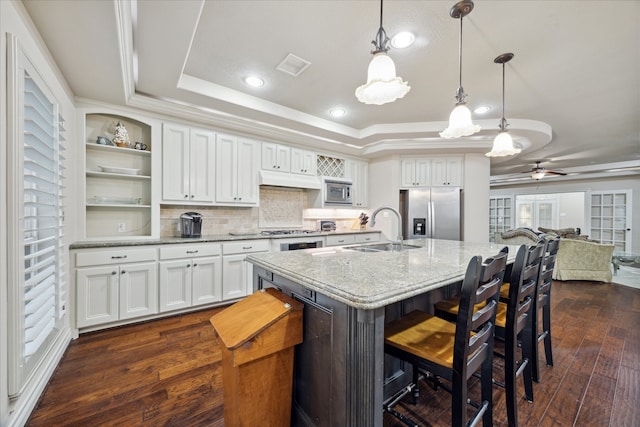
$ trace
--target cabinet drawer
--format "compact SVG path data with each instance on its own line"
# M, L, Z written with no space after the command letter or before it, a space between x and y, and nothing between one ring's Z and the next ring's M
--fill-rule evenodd
M337 246L351 244L355 244L355 235L351 234L345 235L332 235L326 236L326 246Z
M355 242L358 243L365 243L376 242L380 240L380 234L378 233L365 233L361 234L356 234L355 237Z
M224 255L247 253L269 251L270 244L268 238L263 240L248 240L236 242L228 243L223 243L222 250Z
M220 244L214 243L210 244L201 244L195 245L187 244L189 245L178 244L160 248L160 259L162 260L184 258L188 258L210 256L221 255L221 249Z
M123 248L115 248L111 250L101 250L95 251L89 250L76 253L75 263L76 267L95 265L100 265L119 264L132 262L155 261L157 256L157 250L154 248L143 248L139 249Z

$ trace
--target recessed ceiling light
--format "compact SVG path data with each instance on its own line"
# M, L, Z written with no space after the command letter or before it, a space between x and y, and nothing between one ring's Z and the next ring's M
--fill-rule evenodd
M479 114L484 114L488 112L492 109L491 106L481 106L475 109L474 108L474 113Z
M412 33L408 32L400 32L394 36L391 40L391 44L394 48L398 48L400 49L408 47L412 45L415 41L415 37Z
M254 87L260 87L264 85L264 81L260 78L255 76L249 76L244 79L244 80L247 85Z
M332 117L336 117L336 118L344 116L346 114L346 110L342 108L333 108L335 109L331 109L330 112L329 112Z

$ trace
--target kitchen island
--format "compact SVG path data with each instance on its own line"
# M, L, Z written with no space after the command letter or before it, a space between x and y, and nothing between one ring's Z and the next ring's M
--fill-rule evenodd
M293 426L382 426L382 402L408 383L411 377L410 367L384 354L384 324L416 308L431 312L435 301L449 296L462 281L468 263L472 256L479 255L485 258L496 254L504 245L476 243L430 239L405 240L405 249L401 251L364 252L347 247L314 249L302 251L249 255L246 260L254 264L254 291L268 287L274 287L304 303L304 342L296 347L293 406ZM510 246L508 262L513 262L518 247Z

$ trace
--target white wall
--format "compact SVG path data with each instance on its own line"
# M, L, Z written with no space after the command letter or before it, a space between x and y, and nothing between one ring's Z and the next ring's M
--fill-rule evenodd
M640 224L640 179L636 176L633 177L613 177L608 179L592 180L576 180L572 181L566 180L532 182L531 184L508 186L500 186L491 188L491 196L505 195L506 196L514 196L518 194L541 194L575 192L586 192L588 201L590 191L600 191L631 190L632 217L627 226L631 229L632 253L640 253L640 226L633 226ZM588 230L582 230L583 234L588 234ZM588 207L588 203L585 203L585 211Z
M465 155L464 170L464 188L463 192L464 196L463 209L463 240L477 242L489 242L489 197L490 161L488 157L481 153Z
M17 38L19 46L43 78L51 92L59 100L61 115L66 119L67 139L67 167L76 164L75 151L71 146L74 142L75 114L73 96L48 52L20 2L1 0L0 5L0 92L2 96L0 103L0 170L0 234L0 314L0 426L20 426L25 423L71 338L68 315L63 320L63 327L42 364L35 372L32 379L26 382L23 392L13 400L9 400L7 383L8 371L9 337L7 309L9 286L18 286L18 281L9 276L8 254L10 250L7 237L16 228L14 224L8 224L8 213L10 208L8 204L7 173L9 169L8 146L20 142L8 137L8 116L11 106L7 106L7 70L8 32ZM70 205L65 212L65 224L74 224L77 218L75 206ZM73 193L76 180L70 179L65 182L66 196ZM66 239L67 243L73 240L73 227L69 227L70 233Z
M559 228L581 228L583 233L585 229L585 200L584 193L578 192L573 193L559 193Z
M389 206L399 210L399 184L401 180L400 175L400 160L396 156L388 158L372 160L369 164L369 213L381 206ZM381 213L376 219L376 225L371 229L380 230L389 240L393 240L397 237L398 229L397 220L394 215L387 211L385 213Z

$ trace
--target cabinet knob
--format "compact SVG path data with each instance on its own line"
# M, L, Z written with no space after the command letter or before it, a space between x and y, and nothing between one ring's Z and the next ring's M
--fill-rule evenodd
M280 166L277 166L277 169L280 169Z
M197 263L195 263L194 262L193 267L197 267Z
M191 198L194 198L196 196L192 195L191 194Z
M184 196L184 198L188 198L189 197L186 193Z
M242 197L238 197L238 200L242 200Z
M112 274L112 275L116 275L117 273L117 271L113 271Z
M123 270L121 272L122 275L126 274L126 272L127 271Z
M187 264L186 266L187 268L191 267L191 264Z

